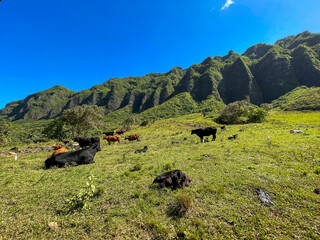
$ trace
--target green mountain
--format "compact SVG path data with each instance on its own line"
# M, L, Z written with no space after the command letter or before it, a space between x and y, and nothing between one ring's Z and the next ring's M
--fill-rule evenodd
M231 51L225 56L208 57L201 63L192 65L187 70L176 67L166 73L151 73L141 77L113 78L104 83L80 92L74 92L63 87L57 86L41 92L33 94L22 100L8 103L4 109L0 110L0 118L5 118L10 120L27 119L49 119L60 115L64 109L84 104L94 104L105 108L107 117L118 115L122 118L135 114L146 117L154 116L163 117L165 111L172 112L176 111L178 115L185 112L202 111L210 108L210 104L218 106L241 100L246 100L254 104L269 103L299 86L320 87L320 34L315 34L308 32L304 32L295 36L291 36L277 41L274 45L260 43L250 47L241 55Z

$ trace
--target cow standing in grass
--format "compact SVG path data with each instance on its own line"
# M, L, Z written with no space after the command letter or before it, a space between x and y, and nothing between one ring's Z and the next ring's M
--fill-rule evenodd
M75 137L73 140L76 142L78 142L80 147L83 148L85 148L98 141L100 141L99 137L86 138L84 137Z
M200 136L201 142L204 142L203 138L204 136L208 136L212 135L213 136L212 141L215 141L216 137L217 129L216 127L206 127L208 128L195 129L191 131L191 134L196 134L199 138Z
M114 132L112 131L108 132L104 132L102 133L106 135L104 136L114 136Z
M116 142L120 143L120 136L119 135L115 136L105 136L102 138L108 141L108 142L110 146L111 142Z
M130 141L133 142L135 140L139 141L140 135L138 134L135 134L131 135L127 136L126 135L125 140L129 140L130 143Z

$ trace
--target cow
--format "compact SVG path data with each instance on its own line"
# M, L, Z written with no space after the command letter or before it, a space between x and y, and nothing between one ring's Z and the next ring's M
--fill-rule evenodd
M204 136L208 136L212 135L213 136L212 141L215 141L216 137L217 129L216 127L209 127L205 128L195 129L191 131L191 134L196 134L199 138L200 136L201 142L204 142L203 139Z
M220 127L222 131L227 129L226 128L225 126L224 126L222 126Z
M100 141L99 137L86 138L84 137L76 137L73 139L74 141L79 143L79 145L82 149L85 148L98 141Z
M119 144L120 142L120 136L119 135L115 136L104 136L103 139L107 140L110 146L111 142L116 142L116 140Z
M60 153L67 152L68 151L67 148L64 147L60 145L56 145L52 146L54 150L53 154L51 155L54 156Z
M144 152L145 153L148 149L147 145L146 147L145 145L143 149L139 149L134 152L136 153L140 153Z
M94 142L87 148L85 148L80 150L67 152L58 154L54 156L52 156L45 161L45 166L46 168L50 168L55 166L59 167L63 167L67 164L77 164L77 165L94 163L94 159L95 155L98 151L101 151L100 144L100 139L98 138L96 142Z
M229 139L227 140L232 140L237 138L239 136L236 134L232 136L227 138Z
M131 140L131 142L135 140L139 141L140 135L138 134L135 134L131 135L127 136L126 135L125 140L129 140L129 143Z
M156 177L153 182L152 184L157 183L158 183L160 188L166 187L171 189L174 190L178 188L184 189L182 188L189 186L191 181L189 177L184 173L180 170L174 170L162 174Z
M117 129L115 131L116 134L121 135L125 133L125 132L129 130L128 126L127 128L123 128Z
M102 133L106 135L104 136L113 136L114 134L114 132L112 131L108 132L104 132Z

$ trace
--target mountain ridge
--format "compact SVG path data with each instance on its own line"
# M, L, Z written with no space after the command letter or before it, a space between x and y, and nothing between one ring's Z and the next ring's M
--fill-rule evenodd
M194 64L186 69L175 67L166 73L150 73L141 77L112 78L102 84L96 85L86 90L75 92L61 86L55 86L44 91L32 94L21 100L8 103L0 112L0 118L9 120L28 119L50 119L58 116L66 109L85 104L93 104L105 108L105 113L109 114L120 109L126 108L126 112L133 114L141 113L149 109L157 106L179 95L180 100L182 93L189 93L192 100L199 104L209 99L226 104L240 100L246 100L257 105L264 103L269 103L299 86L320 87L320 34L306 31L295 36L291 36L278 40L273 45L262 43L256 44L250 47L241 55L230 50L226 56L207 57L200 63Z

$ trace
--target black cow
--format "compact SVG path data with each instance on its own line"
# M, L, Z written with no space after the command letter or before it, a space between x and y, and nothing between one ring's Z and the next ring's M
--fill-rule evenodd
M121 135L125 133L127 131L123 130L116 130L116 134Z
M184 173L180 170L172 170L174 171L167 172L162 174L158 176L154 179L153 183L158 183L160 188L166 187L171 189L174 190L178 188L184 189L182 188L189 186L191 181L189 177Z
M100 141L99 137L86 138L84 137L75 137L73 140L76 142L78 142L80 147L83 149L90 146L96 142L100 142Z
M77 165L94 163L94 157L96 153L96 152L101 151L100 144L100 139L98 138L99 141L94 142L96 143L91 144L89 148L82 149L77 151L72 151L58 154L49 158L45 161L45 167L48 168L55 166L60 167L64 167L66 163L71 164L75 163Z
M224 126L219 127L222 129L220 130L226 130L226 127Z
M236 135L234 135L230 137L228 137L228 140L232 140L237 138L238 137L237 133Z
M105 134L107 136L114 136L114 132L112 131L110 132L103 132L103 134Z
M34 143L42 143L40 142L44 143L42 142L48 142L46 140L42 139L36 139L38 140L33 140Z
M135 153L139 153L146 152L148 149L147 145L146 147L145 145L143 149L139 149L135 151Z
M206 127L208 128L195 129L191 131L191 134L196 134L199 138L200 136L201 142L203 142L203 138L204 136L208 136L212 135L213 136L212 141L215 141L216 137L217 129L216 127Z

